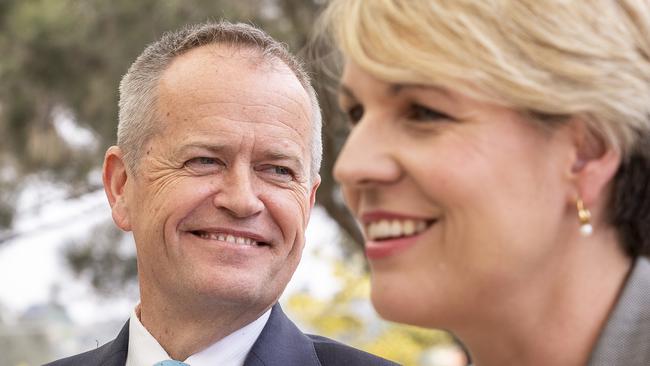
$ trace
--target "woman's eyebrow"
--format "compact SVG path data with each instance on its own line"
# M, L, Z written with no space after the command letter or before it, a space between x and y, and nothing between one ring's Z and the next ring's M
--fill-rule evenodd
M428 84L408 83L390 83L386 89L386 94L393 97L397 96L401 93L410 89L414 89L433 92L441 94L448 98L450 95L449 91L446 88L435 85ZM351 88L340 82L338 89L338 97L345 97L353 100L357 100L355 95Z
M396 95L404 90L409 89L416 89L436 92L448 96L449 94L448 90L442 87L434 85L428 84L406 83L401 83L397 84L390 84L390 90L391 94Z

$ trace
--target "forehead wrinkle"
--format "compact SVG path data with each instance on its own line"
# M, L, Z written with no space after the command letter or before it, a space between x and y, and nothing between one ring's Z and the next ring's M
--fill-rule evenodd
M276 121L295 131L303 140L306 136L311 142L311 128L313 122L311 116L311 103L304 90L301 86L302 95L303 95L302 101L289 95L278 93L279 94L266 93L284 98L294 104L299 109L299 114L293 113L282 106L275 106L279 109L295 117L301 123L293 126L287 121L277 119ZM301 133L301 129L305 130Z
M311 102L308 97L302 88L300 90L304 92L303 99L302 101L297 98L297 96L292 96L281 93L272 93L268 92L265 94L269 94L283 98L289 101L296 106L299 111L299 114L294 113L285 108L286 107L277 106L278 108L283 109L288 113L295 116L299 118L303 118L308 121L311 121L310 115L311 113ZM304 105L304 103L305 102L308 104ZM305 111L305 107L307 107Z
M256 142L264 143L265 148L260 150L261 155L266 157L278 159L287 158L301 160L306 150L306 146L296 143L294 139L283 137L276 137L267 135L267 136L258 138Z
M240 119L236 117L214 116L208 116L197 119L200 120L210 120L231 123L234 125L239 124L246 124L253 125L253 127L261 125L268 125L277 129L285 127L289 129L299 137L298 139L280 136L278 137L286 139L289 141L296 142L296 140L300 141L299 145L303 145L305 135L309 137L309 131L306 130L304 135L300 130L289 123L279 119L265 120L260 121L258 120ZM209 127L200 129L221 134L234 134L239 135L239 131L226 131L218 127Z
M300 118L302 116L295 113L284 107L270 104L256 103L249 103L230 101L210 101L208 102L203 102L198 106L208 106L217 104L218 105L231 105L244 107L253 108L265 109L270 107L281 111L294 117Z
M177 153L182 153L188 150L193 149L204 149L213 152L217 153L227 151L230 145L217 142L192 141L192 142L177 147Z
M303 131L296 126L293 126L292 123L285 121L281 119L259 120L254 120L238 119L226 117L216 117L216 118L237 123L243 123L255 125L268 125L277 129L281 127L285 127L292 131L300 138L294 139L287 137L280 137L282 138L295 143L301 146L306 146L309 142L304 140L310 136L310 130L306 129ZM296 142L297 139L300 142Z

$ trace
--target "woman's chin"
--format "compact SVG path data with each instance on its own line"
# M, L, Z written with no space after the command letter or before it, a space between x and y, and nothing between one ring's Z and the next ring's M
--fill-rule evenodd
M377 313L385 320L417 326L427 327L431 327L431 323L430 314L422 310L422 304L409 303L405 296L401 296L397 293L377 289L374 283L371 292L371 302Z

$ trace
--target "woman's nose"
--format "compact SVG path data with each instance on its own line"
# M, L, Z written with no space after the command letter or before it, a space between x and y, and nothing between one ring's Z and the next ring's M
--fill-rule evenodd
M389 129L374 125L364 119L353 128L336 161L333 173L336 180L344 186L351 188L367 185L389 183L398 179L402 173L394 152L395 144L395 136L391 136Z

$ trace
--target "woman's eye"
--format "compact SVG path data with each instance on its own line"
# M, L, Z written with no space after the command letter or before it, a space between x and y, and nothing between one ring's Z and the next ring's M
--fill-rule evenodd
M408 118L412 120L420 121L443 120L450 120L451 118L449 115L421 105L415 104L410 107L408 114Z
M353 125L360 121L363 116L364 112L364 109L362 105L358 104L357 104L346 110L346 114L348 118L350 123Z

